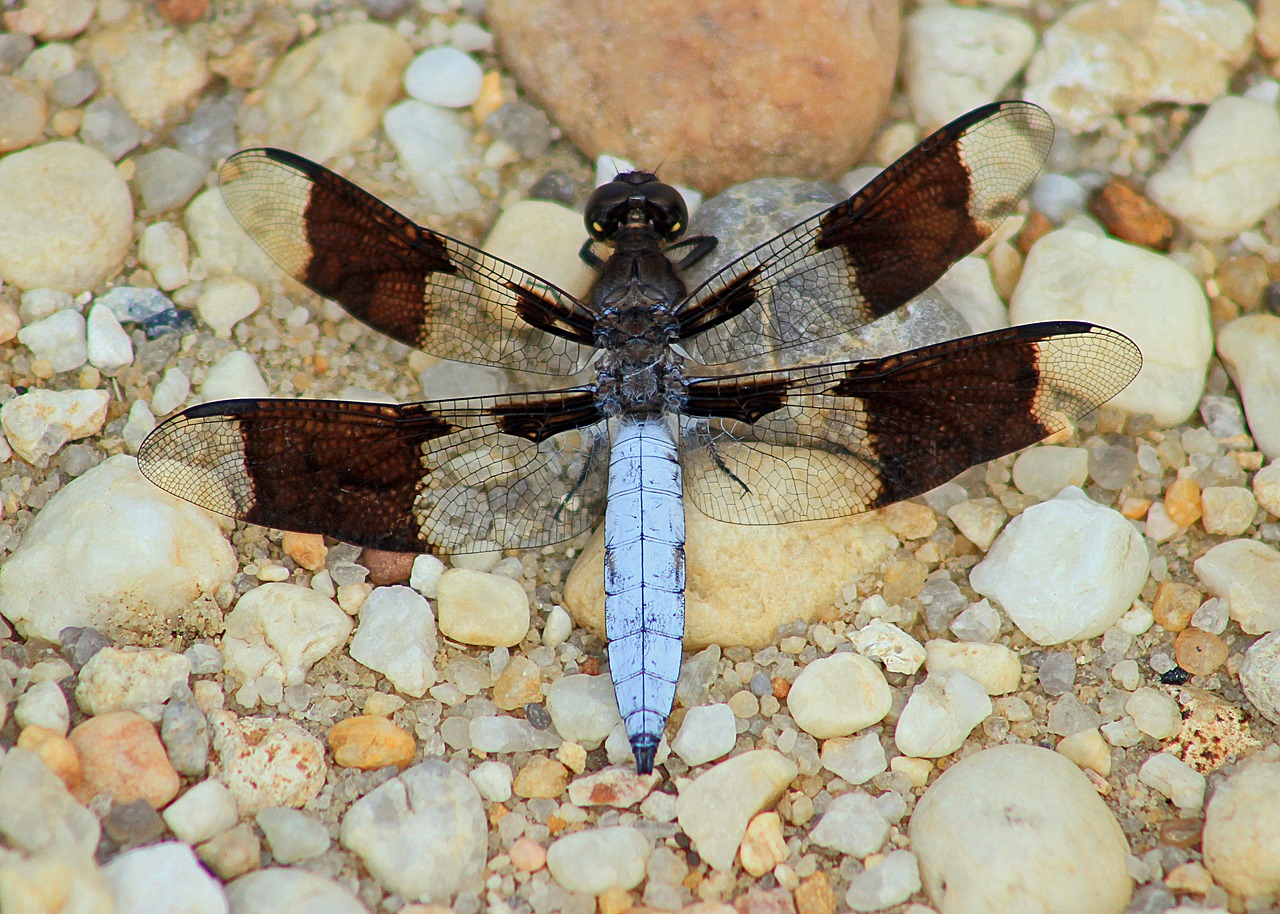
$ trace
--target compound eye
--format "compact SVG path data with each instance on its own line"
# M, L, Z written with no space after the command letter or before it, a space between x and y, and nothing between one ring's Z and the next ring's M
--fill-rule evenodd
M668 242L676 240L686 230L688 219L688 209L683 197L675 188L666 184L656 183L646 189L646 196L655 230L663 240Z
M584 219L587 230L592 239L599 242L607 241L615 237L623 221L626 217L629 199L634 192L635 188L615 180L597 188L588 199L584 212Z

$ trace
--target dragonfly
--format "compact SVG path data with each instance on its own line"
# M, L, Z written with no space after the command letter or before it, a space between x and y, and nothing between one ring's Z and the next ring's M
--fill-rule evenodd
M969 468L1055 435L1120 392L1142 367L1139 347L1115 330L1083 322L1059 321L1010 327L877 358L803 364L804 347L840 336L901 308L992 235L1034 181L1049 152L1054 125L1043 109L1023 101L1002 101L973 110L935 132L851 196L752 249L692 288L686 272L716 248L714 236L684 236L689 216L682 195L651 172L625 171L595 190L586 204L582 259L597 272L581 299L512 263L416 223L342 177L289 151L261 147L236 153L219 169L222 194L237 220L283 271L372 328L435 356L566 379L555 390L397 404L308 399L232 399L191 406L156 427L138 451L141 471L160 488L212 511L265 527L321 534L372 549L452 553L549 547L604 524L604 596L610 674L639 774L651 773L673 703L683 654L686 501L714 519L739 524L775 524L858 515L927 492ZM741 371L765 356L793 368Z

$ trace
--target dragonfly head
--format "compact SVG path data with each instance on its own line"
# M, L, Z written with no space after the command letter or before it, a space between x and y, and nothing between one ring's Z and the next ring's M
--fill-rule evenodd
M613 180L597 188L587 202L584 218L590 237L597 242L612 243L623 226L650 226L663 242L673 242L684 232L688 221L688 210L683 198L675 188L658 180L655 174L637 171L619 173Z

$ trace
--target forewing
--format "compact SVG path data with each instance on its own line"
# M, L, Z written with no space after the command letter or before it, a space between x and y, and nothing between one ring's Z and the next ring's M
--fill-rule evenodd
M776 352L786 353L789 361L804 361L803 346L842 335L898 308L934 284L955 262L973 251L1008 216L1040 170L1053 139L1052 122L1043 110L1027 102L1011 101L984 106L944 126L889 167L850 198L797 225L739 258L697 288L680 308L680 334L690 355L705 364L726 364Z
M1136 345L1115 331L1084 323L1058 322L1013 327L874 360L690 381L681 450L686 495L699 510L719 520L748 524L772 524L859 514L929 491L972 466L1031 445L1091 411L1121 391L1137 374L1143 361Z
M446 358L548 374L567 375L582 369L591 353L593 318L578 300L548 282L466 244L420 226L350 182L314 162L280 149L248 149L230 157L219 171L223 196L234 217L280 267L319 295L334 300L367 325L403 343Z
M252 399L218 401L193 407L164 422L145 440L137 455L142 473L164 490L219 514L278 529L324 534L362 546L409 552L443 550L451 553L537 547L559 542L591 528L603 512L606 492L608 439L591 390L577 389L549 393L392 405L324 400Z

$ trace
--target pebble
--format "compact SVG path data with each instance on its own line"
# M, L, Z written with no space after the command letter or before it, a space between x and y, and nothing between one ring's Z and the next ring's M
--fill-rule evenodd
M988 643L994 641L1000 632L1002 623L998 612L991 606L989 601L985 598L970 605L956 617L948 627L951 632L964 642L977 643Z
M78 788L83 779L82 768L78 754L71 741L54 730L32 725L23 728L18 735L17 746L32 753L71 791Z
M273 857L278 863L287 865L313 859L322 855L329 849L331 843L327 827L306 813L297 810L280 807L266 807L256 814L255 821L262 830Z
M822 766L850 784L862 784L888 769L888 761L878 733L868 732L855 737L837 737L824 741L820 755Z
M1023 20L998 12L952 5L939 5L918 9L905 19L903 67L902 76L916 121L927 130L932 130L960 115L1001 96L1008 83L1024 68L1036 46L1036 31Z
M856 790L835 797L809 833L809 839L812 843L861 859L880 850L889 836L890 824L880 812L873 798L864 791Z
M416 698L424 696L428 688L438 681L439 675L434 665L434 657L439 647L435 619L428 602L411 588L403 586L374 588L360 607L359 627L351 641L349 651L352 658L387 677L398 691Z
M471 718L468 733L468 739L473 751L500 754L559 748L562 740L555 732L534 727L529 721L505 716L485 716Z
M1149 413L1161 427L1185 422L1198 405L1212 348L1207 303L1199 283L1187 270L1170 259L1144 249L1078 229L1066 228L1048 233L1036 242L1028 256L1010 307L1011 322L1022 323L1044 320L1085 320L1116 329L1131 338L1143 351L1144 365L1136 380L1109 402L1117 408L1132 413Z
M549 799L558 797L565 793L568 782L568 770L564 765L557 761L541 756L534 756L516 773L513 785L513 793L519 797Z
M235 325L256 312L261 304L261 297L256 286L246 280L233 276L215 278L204 284L195 304L196 309L202 319L220 339L229 339Z
M442 216L472 211L481 204L481 198L473 183L472 174L480 165L480 151L470 131L455 112L411 99L393 105L383 118L383 128L418 191L424 198L429 211Z
M254 282L261 288L268 288L280 281L280 269L249 236L231 214L217 189L211 189L198 194L187 207L183 215L188 238L194 244L199 260L209 275L235 274Z
M530 271L574 295L584 295L597 274L576 255L583 236L583 218L577 211L553 202L542 200L522 200L503 210L485 240L483 247L486 252Z
M133 158L136 168L132 182L142 202L142 213L150 215L166 213L185 205L195 194L204 188L208 167L201 159L184 151L167 147L162 147ZM157 277L157 282L162 289L172 289L184 284L168 285ZM150 228L167 223L154 223Z
M1046 654L1037 671L1041 686L1049 696L1056 696L1064 694L1070 691L1074 685L1076 673L1076 666L1074 658L1071 654L1063 652Z
M898 45L899 17L886 5L867 1L855 7L815 0L740 17L728 9L696 10L669 0L607 18L610 33L627 36L626 76L617 67L617 55L598 40L604 13L589 4L526 4L505 0L486 6L486 19L506 50L504 59L518 81L589 158L606 152L651 165L662 161L665 178L711 191L763 174L837 174L848 169L873 135L890 92ZM780 60L822 58L824 67L759 67L756 62L724 55L724 47L767 47ZM637 113L636 96L678 99L678 107ZM755 126L766 122L782 142L762 145ZM716 84L717 90L708 94L673 92L672 87ZM680 53L670 54L671 35L682 35ZM560 35L563 40L549 45L546 34ZM729 111L718 99L737 99ZM588 95L597 101L587 107L579 102Z
M1280 762L1255 760L1247 763L1217 787L1206 809L1202 843L1205 864L1218 884L1235 896L1245 899L1264 899L1280 893L1280 805L1275 803L1275 785L1280 775Z
M106 647L95 654L80 671L75 693L76 704L87 714L93 716L115 711L136 710L147 704L160 704L168 699L175 686L185 686L191 673L191 663L184 655L157 648L122 648Z
M213 837L196 849L201 860L216 876L225 881L230 881L258 867L261 854L261 843L249 823L241 823Z
M1088 199L1088 211L1103 224L1109 234L1120 240L1158 251L1166 251L1170 248L1174 233L1174 222L1168 215L1145 196L1127 179L1114 177Z
M227 901L233 914L252 912L261 914L368 914L368 909L345 888L331 880L299 868L275 867L248 873L225 887ZM407 914L413 914L411 905L401 909Z
M1021 685L1022 663L1016 653L1004 645L972 642L957 643L933 638L925 643L926 658L925 667L928 673L945 677L954 672L962 672L982 685L988 695L1001 695L1017 690Z
M1051 499L1068 486L1082 487L1088 477L1089 453L1083 448L1046 445L1025 450L1015 460L1012 472L1014 485L1022 492L1043 501Z
M453 567L443 573L437 585L437 604L438 622L442 635L465 644L511 647L521 642L530 629L529 598L519 583L508 577Z
M52 288L75 294L97 286L120 269L133 239L133 208L129 190L110 160L92 148L73 142L54 142L6 155L0 162L0 256L0 278L23 289Z
M101 872L112 893L115 911L121 914L141 914L156 911L157 907L186 914L227 914L227 900L219 883L203 868L190 847L185 843L168 841L131 849L116 855L103 866Z
M47 112L44 96L38 87L26 81L9 76L0 76L0 153L6 153L25 148L37 140L45 127Z
M713 867L724 872L731 871L735 855L750 821L756 814L775 803L798 773L798 767L791 759L773 750L761 749L749 751L720 763L695 778L682 789L677 800L678 820L681 828L703 859Z
M70 723L70 713L65 694L55 681L49 680L32 683L18 698L13 711L14 719L19 728L37 726L63 735L67 733Z
M114 163L139 146L145 136L143 130L129 114L119 100L111 95L93 100L85 109L79 126L79 137L90 147L94 147Z
M1137 690L1128 699L1125 705L1125 710L1133 719L1139 730L1157 740L1164 740L1175 736L1182 728L1181 709L1175 700L1164 692L1148 686Z
M207 369L204 383L200 387L201 398L206 402L224 399L247 398L263 398L270 395L269 389L259 370L253 356L242 350L232 350Z
M1273 632L1255 641L1247 650L1239 670L1241 685L1248 700L1261 715L1274 723L1280 723L1280 632Z
M1166 490L1164 506L1170 521L1182 528L1189 527L1202 517L1204 509L1200 487L1193 478L1185 477L1175 480Z
M1225 663L1229 654L1229 646L1214 634L1190 627L1180 634L1175 641L1175 655L1179 666L1193 676L1209 675Z
M87 47L89 59L102 77L105 89L118 99L131 116L145 129L161 126L172 110L187 105L204 87L211 75L200 52L190 44L182 33L171 30L145 32L131 26L107 29L90 36Z
M1236 539L1216 545L1194 562L1193 568L1202 585L1213 595L1227 601L1231 619L1237 622L1246 634L1257 635L1280 629L1280 552L1263 543L1252 540Z
M311 666L347 641L353 627L352 619L333 602L310 588L288 583L267 583L247 591L224 618L225 628L221 646L226 668L239 682L250 682L267 675L286 686L302 685Z
M114 313L108 308L97 305L90 310L86 326L86 342L87 358L90 364L104 372L111 372L133 363L134 355L132 343L129 336L123 329Z
M482 69L470 55L453 47L439 47L425 50L412 60L404 74L405 90L410 96L423 102L450 108L463 108L471 106L479 96L484 74Z
M742 843L739 848L739 861L743 869L747 874L757 878L772 870L788 858L788 848L783 837L780 816L775 812L770 811L758 814L749 821Z
M1280 115L1271 101L1223 95L1213 100L1197 125L1190 130L1180 147L1148 181L1146 189L1152 200L1180 221L1193 235L1207 241L1226 241L1252 226L1280 203Z
M966 538L984 552L989 548L997 535L1008 519L1008 515L999 501L993 498L981 498L967 500L957 503L947 510L947 515Z
M592 828L566 835L553 842L547 850L546 863L548 871L561 886L569 891L597 897L611 888L634 889L644 878L652 847L650 840L638 829L624 826Z
M178 226L165 222L156 222L146 227L140 237L138 252L139 260L151 273L160 289L168 291L185 286L189 281L189 245L186 233Z
M1029 638L1044 646L1097 637L1117 622L1137 597L1149 573L1149 558L1142 537L1123 516L1090 500L1080 489L1070 486L1052 500L1030 507L1011 521L984 559L970 572L970 584L977 592L994 600Z
M974 728L992 713L993 706L984 686L961 671L946 676L932 675L913 689L897 722L894 737L897 748L907 757L938 758L958 750Z
M53 372L73 371L88 362L87 331L85 318L74 310L63 310L41 320L24 325L17 333L18 340L29 348L36 358L49 364Z
M546 708L558 733L566 740L578 743L588 748L594 748L601 744L620 721L612 683L607 676L590 676L583 674L560 676L550 684L546 697Z
M512 796L513 772L507 764L497 761L484 761L473 768L469 774L470 779L485 800L492 803L505 803Z
M0 830L12 848L31 854L44 853L50 857L91 858L101 837L98 817L75 800L61 780L40 759L36 753L20 746L9 748L0 764Z
M526 837L521 837L514 842L508 850L513 866L521 872L529 873L536 872L545 866L547 857L547 850L538 843Z
M412 735L385 718L366 715L359 715L340 721L329 730L328 740L335 764L341 767L372 770L393 766L403 770L411 764L416 750L416 743Z
M192 845L198 844L236 825L239 819L234 799L226 786L216 779L208 779L198 783L168 806L162 813L164 821L178 840Z
M1257 503L1250 489L1240 486L1209 486L1202 491L1203 522L1206 532L1215 535L1238 536L1246 532L1251 525L1257 509Z
M691 768L722 758L732 750L736 743L736 729L734 713L727 705L718 703L689 708L678 732L671 743L671 750Z
M1027 69L1024 96L1045 106L1061 126L1077 134L1098 129L1112 116L1129 114L1157 101L1205 105L1225 92L1235 70L1248 56L1253 20L1248 8L1235 0L1212 0L1206 3L1189 3L1184 0L1092 0L1075 6L1046 29Z
M161 724L161 736L171 763L180 774L191 777L198 777L204 774L207 766L210 739L208 723L190 693L177 693L172 695L165 706ZM204 672L196 668L194 672Z
M925 648L898 626L876 618L849 637L856 651L863 656L882 664L887 671L909 675L914 673L924 664L926 656Z
M42 467L69 442L96 435L105 424L110 396L106 390L75 390L59 391L36 389L11 399L0 408L0 427L14 452L29 463Z
M380 888L420 902L448 904L454 894L477 884L485 864L488 834L484 808L479 794L469 780L440 759L422 762L374 789L351 805L341 823L341 844L356 854Z
M364 549L360 561L369 571L369 582L377 586L408 583L412 572L412 567L416 557L414 553L396 552L374 549Z
M1255 314L1237 318L1219 330L1216 350L1241 395L1251 434L1257 447L1270 459L1280 458L1280 398L1274 376L1274 367L1280 357L1280 317L1267 314ZM1273 507L1280 507L1280 499L1273 496L1269 501Z
M82 779L75 792L78 799L86 803L99 794L108 793L117 804L144 798L154 809L162 808L177 795L180 784L179 776L169 762L154 726L144 718L131 711L115 711L89 718L72 729L68 737L76 749L81 761Z
M213 751L219 765L218 777L231 791L241 815L249 816L268 806L301 807L314 798L324 784L326 772L323 744L295 722L284 718L240 717L226 710L215 710L208 715L213 735Z
M1221 635L1229 622L1229 609L1225 601L1218 598L1211 598L1198 607L1192 617L1191 622L1192 626L1204 632L1216 635Z
M541 702L543 698L541 671L539 667L525 656L517 654L513 656L505 669L494 684L493 693L494 703L500 710L511 711L519 709L530 703Z
M840 598L844 583L881 568L900 542L873 516L853 522L843 519L800 524L746 525L717 522L694 510L686 515L687 540L685 650L696 651L715 643L740 644L760 649L774 643L777 627L802 619L810 623ZM603 532L599 528L583 549L564 586L564 604L581 628L603 637ZM780 577L769 570L786 566L794 573ZM739 556L751 556L748 562L728 561ZM829 574L832 567L843 568L842 575Z
M1273 516L1280 517L1280 463L1273 462L1259 470L1253 477L1252 484L1254 495L1259 505Z
M436 598L438 583L446 567L437 557L429 555L419 555L414 560L409 581L409 585L424 596L430 598Z
M242 145L273 145L291 149L310 159L323 162L334 159L374 133L388 107L400 93L402 73L413 55L409 42L388 26L366 22L345 23L318 34L289 51L280 61L261 90L260 111L253 117L242 111L239 124Z
M880 721L888 714L892 703L892 693L880 669L871 661L857 654L842 653L812 661L803 668L792 684L786 699L788 711L801 729L818 739L846 736Z
M1132 892L1125 861L1130 851L1117 821L1081 770L1056 752L1028 745L1006 745L983 750L954 764L928 788L913 812L908 829L912 848L918 857L925 891L934 905L952 914L986 914L1028 907L1050 911L1069 898L1073 909L1101 914L1122 914ZM1028 821L1037 822L1034 830L1026 827Z
M312 571L318 571L324 568L328 550L321 535L287 531L282 534L281 547L285 554L303 568Z
M578 807L595 806L609 806L621 809L629 808L642 802L653 788L655 781L654 777L637 775L633 766L607 768L592 774L576 778L568 787L569 801Z
M873 867L866 870L854 877L845 896L845 901L854 912L871 912L885 910L906 901L921 888L921 883L918 857L910 851L896 850L887 855Z
M1202 808L1207 784L1206 777L1169 752L1158 752L1150 756L1139 769L1138 780L1166 797L1181 811L1194 813Z
M1109 777L1111 770L1111 758L1109 746L1098 728L1089 728L1066 736L1057 743L1056 750L1078 766L1095 772L1104 778Z
M0 584L0 610L24 637L58 643L59 633L69 626L92 627L109 634L119 631L122 620L142 631L172 631L180 615L189 611L193 602L231 580L237 566L235 555L215 520L202 510L165 494L140 475L135 458L118 454L89 470L57 492L26 531L21 546L8 557ZM120 537L120 530L131 530L131 537ZM91 564L82 560L87 554L96 557Z

